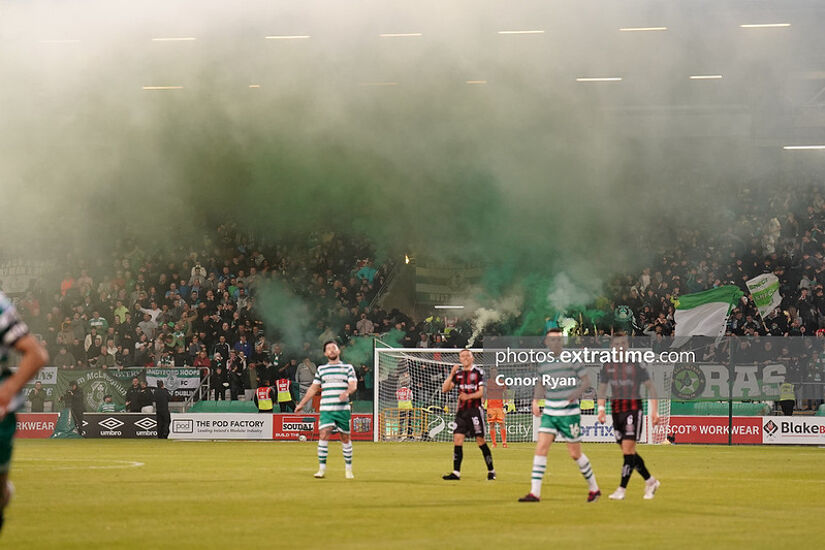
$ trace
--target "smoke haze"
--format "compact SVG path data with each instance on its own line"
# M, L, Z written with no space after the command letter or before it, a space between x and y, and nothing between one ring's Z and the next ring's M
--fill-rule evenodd
M489 266L484 282L491 298L505 297L534 275L547 282L574 263L577 292L595 296L602 283L590 273L635 269L684 227L723 233L736 203L738 187L759 185L787 164L779 147L783 127L777 123L813 86L802 74L809 69L801 49L823 40L811 8L766 11L759 2L739 11L710 2L668 3L496 2L360 2L356 5L327 2L76 2L0 2L0 68L4 77L0 97L0 186L13 205L0 220L0 246L9 250L24 237L33 243L26 252L38 258L63 245L91 256L109 241L131 234L147 243L194 242L217 223L234 220L243 228L288 238L321 229L370 236L380 254L480 261ZM793 30L750 31L739 24L767 19L793 19ZM570 295L552 294L564 285L544 284L540 291L549 302L571 301ZM620 27L667 25L667 32L619 32ZM576 77L621 76L621 82L581 83ZM692 74L724 74L722 81L690 81ZM541 29L543 34L499 34L503 31ZM423 36L381 37L381 33L419 33ZM144 86L179 86L183 89L145 90ZM196 40L152 41L176 37ZM311 38L264 38L297 35Z

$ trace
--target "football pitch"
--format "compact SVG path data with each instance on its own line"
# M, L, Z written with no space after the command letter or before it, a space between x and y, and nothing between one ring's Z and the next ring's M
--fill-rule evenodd
M451 470L451 444L354 443L354 480L345 480L340 444L331 442L327 479L316 480L316 443L51 440L18 440L11 475L17 490L8 512L0 547L21 549L158 548L536 548L544 545L565 548L659 547L754 548L819 547L825 535L825 448L785 447L640 446L639 451L662 485L653 501L642 500L643 483L637 473L632 476L626 501L612 502L606 497L618 484L621 457L615 445L584 444L604 495L598 503L586 504L587 486L562 445L551 448L541 503L516 503L528 491L533 444L517 444L493 450L498 480L487 482L481 455L475 445L465 446L462 481L442 482L441 475Z

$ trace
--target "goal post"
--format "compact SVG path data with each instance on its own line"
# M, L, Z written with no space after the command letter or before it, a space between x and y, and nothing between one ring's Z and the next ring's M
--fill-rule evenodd
M445 394L440 390L453 365L459 364L460 349L446 348L391 348L376 340L374 351L375 379L374 384L373 441L451 441L458 394L456 388ZM531 410L534 386L528 383L510 383L503 388L504 427L508 442L527 442L535 440L539 422ZM603 426L597 422L595 389L598 385L599 364L584 364L592 387L581 396L583 441L614 442L609 413L607 425ZM509 363L497 361L492 350L473 348L475 364L483 369L488 388L492 378L499 376L500 380L527 381L537 376L538 366L519 362ZM666 437L670 411L670 399L663 393L657 401L661 423L657 430L646 428L644 441L660 444ZM657 369L648 369L657 387L669 389L672 367L657 365ZM645 400L645 411L649 403Z

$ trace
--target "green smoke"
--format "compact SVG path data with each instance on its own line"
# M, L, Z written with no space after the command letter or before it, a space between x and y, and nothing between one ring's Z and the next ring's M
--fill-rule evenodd
M342 357L347 362L357 366L363 364L370 365L372 364L375 340L372 336L360 336L352 339L342 350ZM391 331L381 336L380 339L383 344L390 347L403 347L404 332L393 328Z
M311 317L306 303L292 292L281 280L272 278L264 281L259 286L255 305L255 309L265 322L269 338L283 341L289 349L296 350L301 349L304 342L313 340L307 339L311 324Z
M374 20L359 10L303 2L275 12L296 28L313 27L313 38L305 41L264 41L261 5L240 12L229 4L213 3L187 16L187 30L199 38L196 42L153 44L146 38L171 19L164 2L149 2L111 9L104 2L52 7L46 12L22 4L0 19L0 35L11 41L1 48L0 175L3 194L16 202L0 219L0 246L9 254L20 241L26 254L52 258L54 251L69 250L108 261L107 246L130 234L149 250L202 248L204 232L225 221L275 242L301 242L310 232L333 231L346 237L369 236L381 260L412 252L418 259L485 265L482 298L489 303L517 293L526 297L520 330L534 332L561 307L550 300L557 274L568 273L573 283L593 299L599 295L598 273L633 272L686 226L717 236L729 228L739 195L731 183L784 168L771 154L730 143L732 139L685 139L671 128L680 127L689 136L705 136L703 127L686 132L680 109L706 103L674 68L687 58L691 67L717 66L718 50L694 47L720 37L670 36L654 56L633 56L615 43L621 33L582 43L580 29L595 16L606 29L626 24L625 15L534 5L523 8L528 20L553 20L557 31L534 37L496 35L500 20L493 12L475 11L469 24L402 43L377 39ZM303 340L308 321L301 301L282 286L262 291L259 308L285 339ZM744 66L781 66L781 52L766 45L725 41L727 56ZM629 67L642 62L645 68L613 86L579 86L575 76ZM737 102L752 101L756 118L764 101L749 81L726 76L725 85ZM82 39L79 44L39 44L35 38L51 27ZM670 105L678 112L644 113L638 126L632 111L640 105ZM467 20L463 7L440 7L438 21ZM690 13L670 6L661 13L676 22L690 22ZM155 92L142 90L143 85L181 84L182 90ZM389 26L406 24L404 12L385 14ZM398 86L373 87L360 84L388 80ZM466 79L485 78L487 85L467 86ZM94 24L106 13L106 31ZM564 308L586 305L578 298Z

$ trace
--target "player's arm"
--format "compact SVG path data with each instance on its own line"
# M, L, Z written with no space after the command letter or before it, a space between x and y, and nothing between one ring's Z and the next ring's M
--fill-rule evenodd
M451 370L447 378L442 385L442 392L447 393L451 391L455 386L454 379L455 374L460 366L458 365L454 365Z
M537 417L541 416L541 408L538 402L546 396L544 385L541 381L541 377L539 377L536 382L534 389L532 402L531 404L532 414Z
M607 383L601 382L598 386L597 395L597 399L598 421L602 424L604 424L606 420L606 401Z
M23 355L16 371L0 385L0 417L5 416L6 410L14 397L37 373L48 361L48 354L45 349L35 337L30 334L25 334L16 341L12 346ZM15 330L13 326L10 330Z
M651 423L655 426L658 425L660 420L658 412L658 401L654 383L649 377L644 383L647 389L649 398L649 405L648 409Z
M478 390L472 393L459 393L459 401L465 401L475 399L480 399L484 394L484 390L485 386L483 382L482 383Z
M300 412L307 402L308 402L316 395L320 388L321 384L317 382L313 382L313 383L308 390L295 409L295 413Z
M357 378L355 373L354 368L350 367L348 375L348 388L339 395L339 400L343 402L348 401L350 396L356 392L357 388Z
M597 401L598 421L602 424L604 424L606 420L606 398L608 385L606 381L609 379L607 369L607 365L605 362L600 370L599 377L599 382L597 390Z

